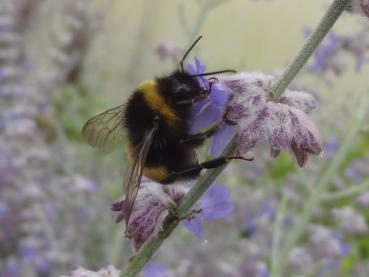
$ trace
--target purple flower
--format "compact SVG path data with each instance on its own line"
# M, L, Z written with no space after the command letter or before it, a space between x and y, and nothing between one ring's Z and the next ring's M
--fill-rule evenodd
M310 239L309 245L311 252L315 258L320 259L339 259L349 254L350 250L347 244L343 242L342 237L337 231L328 228L323 226L316 225L312 225L308 227L309 241Z
M325 146L325 157L328 159L332 159L336 151L340 146L340 144L338 140L334 138L329 138Z
M199 205L201 211L190 220L183 220L182 222L198 239L202 239L202 223L205 221L210 221L219 219L227 217L234 209L235 205L230 202L230 191L227 187L214 183L204 195Z
M366 222L365 217L361 214L355 211L352 207L348 206L338 209L334 209L332 213L335 218L339 221L340 227L343 231L349 234L358 235L364 235L368 233L368 226Z
M216 157L220 156L223 151L228 144L235 135L236 135L237 131L234 127L227 124L224 124L213 137L213 138L210 150L211 154L212 157Z
M357 14L369 18L369 0L351 0L348 5L347 10L353 13L353 14Z
M151 181L143 181L138 192L135 202L126 231L126 236L130 239L132 239L136 250L140 249L142 245L156 238L162 227L165 217L167 216L169 207L176 205L169 195L165 193L161 184ZM122 202L113 203L112 210L120 212L117 217L117 222L119 222L125 217L122 213Z
M308 268L313 264L313 260L311 255L306 247L302 247L298 246L300 247L294 247L291 251L288 258L288 271L296 274L299 272L304 272L306 268Z
M344 176L352 182L354 183L358 183L362 181L364 178L367 172L367 165L362 163L362 161L360 160L353 160L350 165L346 168L344 172Z
M0 269L0 276L4 276L15 277L21 276L21 267L19 263L16 259L15 257L10 257L12 258L9 258L5 265L3 269Z
M324 71L328 65L329 60L336 52L339 49L340 45L340 41L336 35L333 31L332 31L328 33L326 43L319 46L314 53L314 62L312 66L312 70L317 73Z
M211 86L211 89L209 97L195 104L193 108L193 113L191 125L191 132L196 133L207 127L208 127L222 120L225 110L225 105L228 98L227 93L217 82L213 82L211 85L208 79L203 76L197 77L199 82L204 89L209 90ZM187 68L189 72L194 75L205 73L205 65L202 64L199 59L195 58L195 65L188 64Z
M6 203L5 203L1 201L0 202L0 219L6 218L9 214L9 208Z
M183 46L174 42L164 42L160 44L155 48L156 55L157 54L159 58L159 59L163 61L169 59L176 63L178 63L182 57L184 53L184 49Z
M156 262L152 262L145 266L145 267L143 270L143 277L163 277L167 276L167 268L161 264Z
M335 55L340 48L341 44L341 41L333 31L332 31L330 32L329 32L326 39L324 43L323 43L317 48L313 54L314 60L313 64L311 66L311 70L316 73L320 73L327 69L328 68L330 59ZM305 37L309 36L311 32L310 28L304 28L303 32Z
M127 228L125 233L126 237L133 240L134 247L137 251L145 244L155 239L162 229L163 222L171 208L175 208L179 201L189 189L189 188L183 185L169 186L162 186L162 184L144 178L141 183L129 221ZM112 204L111 210L118 213L116 221L117 223L123 220L124 216L123 211L123 201L120 201ZM194 212L196 212L198 208L194 207Z
M295 156L299 165L304 166L309 154L319 155L321 151L321 141L319 132L315 125L306 114L317 107L316 99L306 92L298 91L289 91L288 89L279 102L274 102L270 96L270 87L273 77L264 75L260 73L241 73L228 77L222 77L220 83L229 89L229 97L226 118L238 124L239 128L237 154L243 156L258 144L265 142L269 142L272 149L273 156L277 156L280 151L285 150L292 152Z
M243 275L241 276L260 277L268 277L270 276L267 266L264 262L256 260L247 260L243 262L240 267L240 273Z

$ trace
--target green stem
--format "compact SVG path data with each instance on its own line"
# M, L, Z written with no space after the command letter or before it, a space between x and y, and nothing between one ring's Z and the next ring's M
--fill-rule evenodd
M288 239L285 245L278 255L279 259L271 276L282 276L290 251L296 244L301 237L307 225L311 218L314 211L319 204L321 199L321 195L325 192L333 176L335 175L346 155L353 145L353 141L359 133L365 118L365 112L368 108L369 101L364 101L358 112L358 116L357 120L345 139L343 144L326 170L319 179L310 196L305 203L302 211L298 217L299 219L296 223L291 231L287 235Z
M160 232L158 238L148 243L142 247L139 251L133 258L126 269L122 272L121 277L136 277L146 264L150 260L152 256L160 247L164 241L173 231L179 222L176 218L172 217L168 217L164 225L164 231Z
M329 31L333 26L344 10L350 0L335 0L331 5L326 13L319 23L318 26L315 30L309 37L303 47L281 76L278 81L274 84L272 89L275 100L279 98L285 90L301 69L303 67Z
M281 244L283 219L287 208L287 198L285 194L284 193L278 207L276 218L273 229L273 236L272 251L271 266L272 270L271 270L273 273L276 264L277 258L279 254L280 244Z
M348 188L341 191L336 192L332 193L326 193L321 196L321 200L324 201L330 201L328 202L334 201L341 200L339 199L355 196L360 194L361 193L368 191L369 187L369 179L358 185L352 185Z
M163 231L159 233L158 238L148 243L142 247L126 268L121 275L123 277L135 277L142 269L152 256L160 247L164 241L173 231L180 221L180 218L186 217L190 213L193 206L201 197L202 195L224 169L226 165L213 169L209 169L205 174L200 177L198 181L184 197L180 202L177 210L176 211L176 216L171 215L167 217L163 227ZM234 151L236 144L235 145L235 137L224 151L222 155L231 155Z

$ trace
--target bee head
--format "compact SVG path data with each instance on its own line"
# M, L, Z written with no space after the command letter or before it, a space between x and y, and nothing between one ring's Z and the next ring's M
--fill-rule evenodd
M204 89L200 85L197 79L185 72L177 71L167 77L162 78L157 81L160 87L160 90L169 103L174 103L186 100L190 100L196 98Z

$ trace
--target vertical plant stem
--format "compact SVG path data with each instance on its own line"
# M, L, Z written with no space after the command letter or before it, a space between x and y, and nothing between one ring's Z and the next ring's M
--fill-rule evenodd
M273 86L272 90L273 92L273 96L275 100L279 98L287 87L295 77L311 56L316 48L321 42L343 12L349 1L347 0L335 0L331 5L326 13L319 23L318 26L309 37L303 47L294 59L287 68L279 79Z
M369 101L365 101L358 111L358 117L354 125L346 137L341 147L325 171L319 179L310 196L306 201L302 211L298 217L299 218L293 228L286 237L288 238L287 242L280 252L278 257L279 257L271 276L277 277L282 276L288 259L288 256L291 250L297 243L301 237L315 209L319 204L321 200L321 196L326 190L333 176L335 175L346 155L353 145L353 142L360 131L364 121L366 112L369 108L368 105Z
M271 264L272 272L274 271L273 268L275 267L281 244L282 231L282 227L283 219L287 206L287 198L285 194L283 194L281 201L280 201L275 221L273 229L273 236L272 251L272 255Z

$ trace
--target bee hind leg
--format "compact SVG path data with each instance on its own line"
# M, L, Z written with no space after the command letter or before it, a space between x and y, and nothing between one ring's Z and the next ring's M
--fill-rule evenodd
M251 161L254 159L252 158L247 158L240 156L222 156L196 165L188 168L184 170L176 172L172 172L168 178L168 179L172 180L181 179L185 178L198 176L203 169L213 169L221 166L226 164L227 163L232 160L238 159L240 160Z

